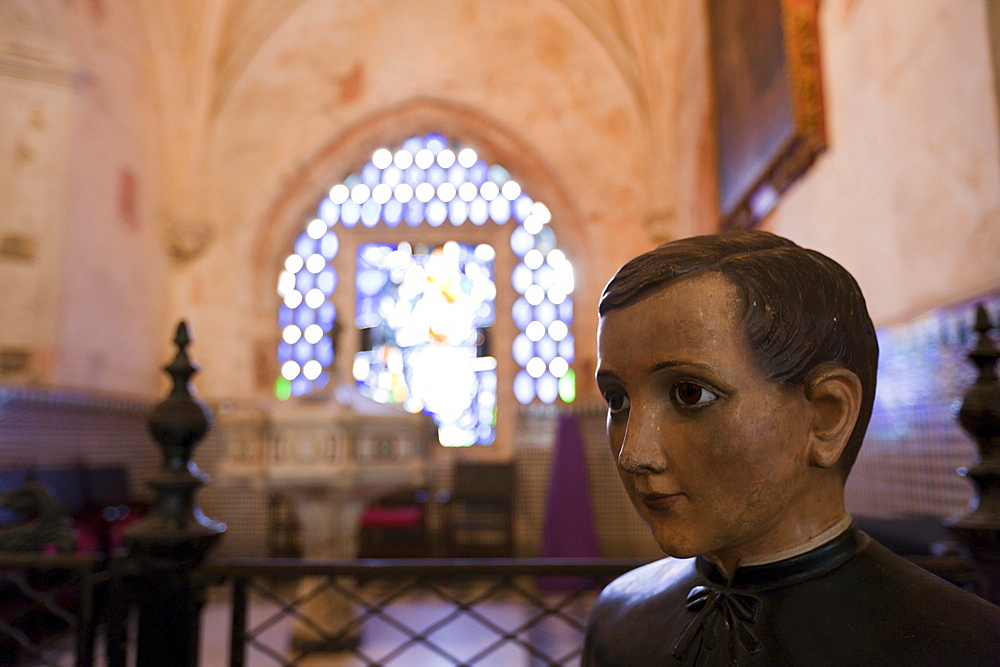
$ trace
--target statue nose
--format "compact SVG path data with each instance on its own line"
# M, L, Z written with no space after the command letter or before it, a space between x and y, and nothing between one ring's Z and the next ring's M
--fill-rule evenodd
M634 403L625 431L618 457L618 464L622 470L634 474L652 474L664 472L667 467L663 447L663 441L666 434L662 430L658 421L653 415L642 409L636 410Z

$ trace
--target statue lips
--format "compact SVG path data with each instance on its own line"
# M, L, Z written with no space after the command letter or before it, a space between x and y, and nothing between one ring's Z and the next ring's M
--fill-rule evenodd
M684 494L680 493L666 494L662 493L639 493L640 497L645 507L652 511L660 511L672 509L680 500Z

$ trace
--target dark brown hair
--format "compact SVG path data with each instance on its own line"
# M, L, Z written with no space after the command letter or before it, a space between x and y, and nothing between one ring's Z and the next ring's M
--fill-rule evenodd
M858 420L838 465L845 479L858 454L871 414L876 386L878 346L873 326L861 290L852 276L840 265L819 252L802 248L789 240L764 231L741 231L680 239L663 245L627 262L606 286L599 305L600 315L631 304L679 280L709 273L721 274L735 287L742 302L741 320L757 364L768 379L803 387L814 369L831 362L854 372L862 383L862 402Z

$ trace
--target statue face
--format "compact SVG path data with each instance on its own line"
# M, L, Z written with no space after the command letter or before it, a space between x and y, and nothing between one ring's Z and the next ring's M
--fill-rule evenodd
M679 558L711 553L718 562L735 565L741 558L768 554L800 544L812 535L802 534L801 518L810 511L807 449L811 418L803 389L768 381L751 356L739 318L736 289L718 274L707 274L674 283L627 307L612 310L600 319L597 382L609 406L607 425L611 448L628 495L665 553Z

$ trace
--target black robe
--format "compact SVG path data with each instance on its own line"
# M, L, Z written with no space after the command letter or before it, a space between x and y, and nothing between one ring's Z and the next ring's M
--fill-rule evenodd
M583 667L659 667L671 665L821 666L931 666L935 667L1000 665L1000 609L891 553L852 525L841 535L811 551L779 562L738 568L730 582L706 558L660 560L620 576L603 591L591 613L584 646Z

